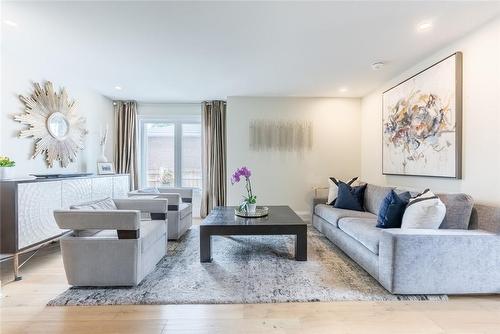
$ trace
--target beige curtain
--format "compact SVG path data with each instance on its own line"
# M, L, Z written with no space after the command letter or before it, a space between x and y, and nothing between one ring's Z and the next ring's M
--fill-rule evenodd
M202 103L202 187L201 210L200 214L202 218L206 217L214 207L226 205L226 101L210 101Z
M137 189L138 184L137 165L138 167L137 158L137 102L133 101L115 101L114 104L115 128L115 167L117 173L130 173L132 190Z

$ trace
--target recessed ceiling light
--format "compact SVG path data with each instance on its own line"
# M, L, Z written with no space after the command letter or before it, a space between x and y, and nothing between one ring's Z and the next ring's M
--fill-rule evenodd
M348 91L348 88L344 87L343 87L339 89L339 92L344 93Z
M382 69L385 65L385 63L383 62L376 62L371 65L371 66L373 70L378 70Z
M4 24L12 27L16 27L19 25L15 22L10 20L4 20Z
M124 89L120 86L115 86L115 88L114 86L115 90L120 90Z
M433 25L434 24L430 21L423 21L419 23L418 23L416 28L418 32L426 32L432 29Z

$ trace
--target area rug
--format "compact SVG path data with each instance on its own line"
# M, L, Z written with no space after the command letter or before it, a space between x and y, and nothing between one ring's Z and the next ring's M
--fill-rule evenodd
M355 300L360 301L423 300L448 300L445 295L392 295L387 291L373 278L320 233L311 227L308 231L308 262L294 261L294 238L290 236L263 236L213 237L213 263L199 263L199 227L194 227L178 242L169 242L168 255L162 259L153 272L146 277L139 286L127 288L71 288L47 304L53 306L76 305L158 304L205 304L305 302Z

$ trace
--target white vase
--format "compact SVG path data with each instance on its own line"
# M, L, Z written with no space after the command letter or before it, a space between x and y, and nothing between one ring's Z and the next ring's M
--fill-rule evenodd
M256 211L257 205L255 204L246 204L247 209L248 213L255 213Z
M0 180L8 180L12 178L12 173L11 173L13 169L12 167L0 167Z
M97 162L108 162L107 156L106 158L104 151L105 151L105 146L103 145L101 145L101 152L99 158L98 157Z

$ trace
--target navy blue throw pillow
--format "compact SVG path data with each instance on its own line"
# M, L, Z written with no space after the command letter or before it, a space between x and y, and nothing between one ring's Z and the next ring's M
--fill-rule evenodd
M409 192L405 192L398 195L393 189L384 199L380 207L377 220L378 222L377 227L382 228L400 228L402 223L402 218L407 205L409 200L411 196Z
M366 184L359 186L353 187L343 182L338 182L338 195L334 205L335 208L345 209L359 211L364 211L364 195L366 187Z

